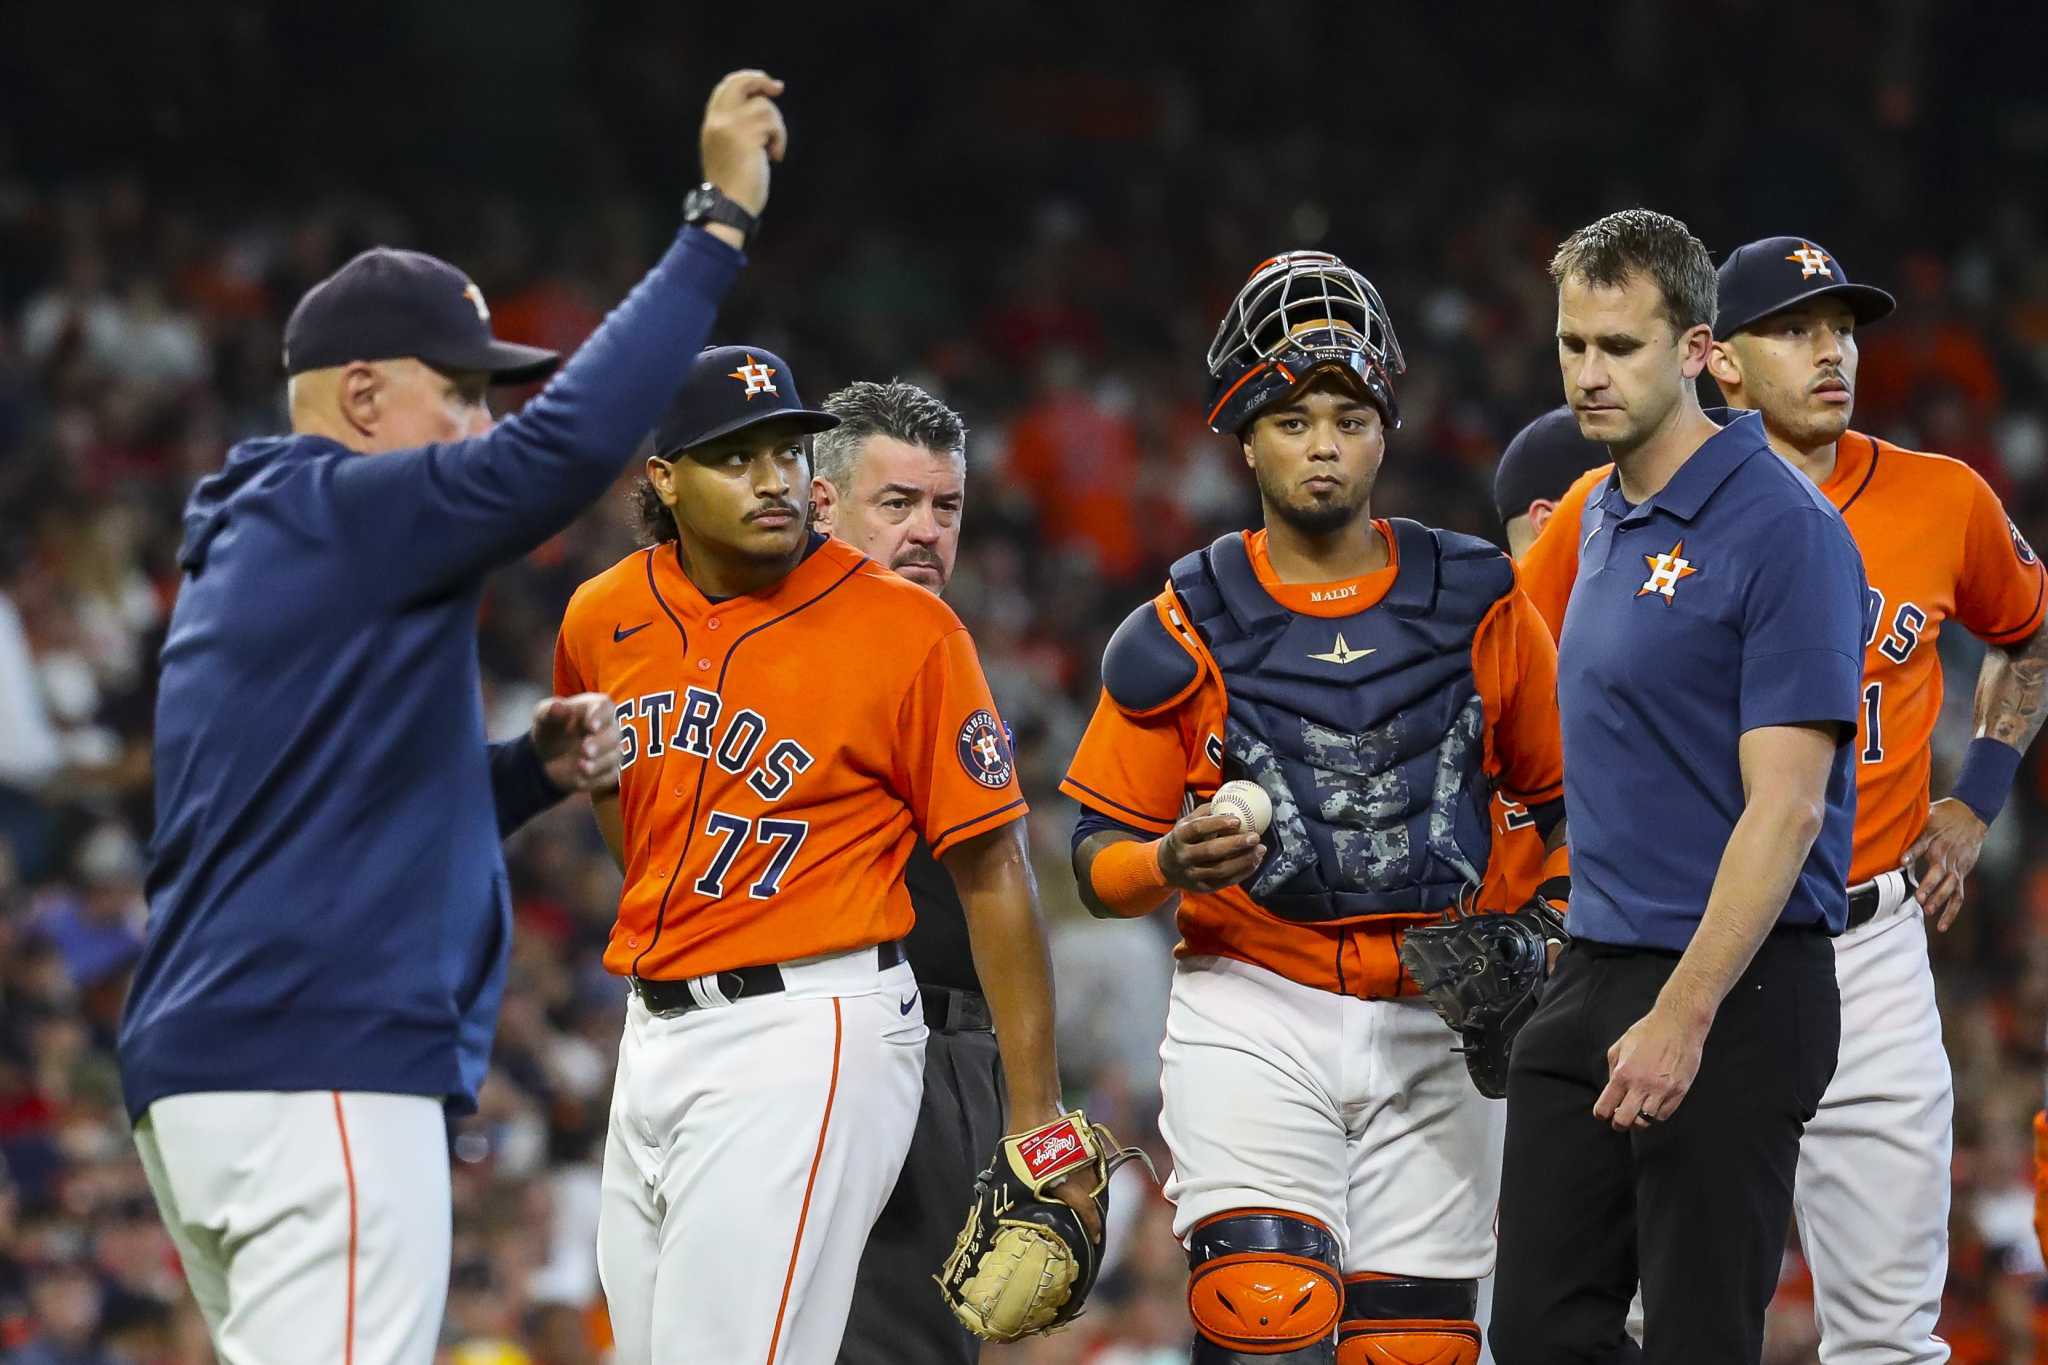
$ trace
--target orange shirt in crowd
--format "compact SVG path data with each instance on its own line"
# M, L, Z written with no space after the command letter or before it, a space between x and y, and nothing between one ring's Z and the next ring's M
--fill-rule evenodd
M1135 429L1130 421L1077 390L1053 390L1042 395L1012 423L1007 468L1011 477L1031 494L1044 536L1056 545L1085 547L1104 576L1118 580L1138 571L1141 542L1138 533L1142 459Z

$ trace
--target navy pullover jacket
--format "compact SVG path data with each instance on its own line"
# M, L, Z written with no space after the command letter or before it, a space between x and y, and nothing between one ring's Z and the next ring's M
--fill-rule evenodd
M743 260L738 252L692 227L524 411L477 439L369 456L316 436L243 441L193 493L185 514L181 587L162 654L154 755L156 825L147 888L149 930L120 1034L121 1077L131 1118L163 1096L199 1091L348 1090L439 1096L458 1114L473 1109L494 1033L512 925L500 836L553 795L528 741L486 746L476 632L484 575L554 535L611 486L678 388Z

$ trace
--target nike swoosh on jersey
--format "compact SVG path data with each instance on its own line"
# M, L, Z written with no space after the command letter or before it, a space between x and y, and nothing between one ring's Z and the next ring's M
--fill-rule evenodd
M651 622L644 622L629 629L624 629L615 624L613 639L615 643L621 642L652 624Z
M907 1016L917 1000L918 996L914 993L901 1002L899 1012L903 1015Z

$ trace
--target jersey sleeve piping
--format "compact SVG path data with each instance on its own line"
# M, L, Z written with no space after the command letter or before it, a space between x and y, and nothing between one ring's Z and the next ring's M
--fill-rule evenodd
M2048 602L2048 572L2037 572L2036 577L2037 586L2035 599L2022 624L2012 628L1980 635L1979 638L1987 644L2001 646L2017 643L2030 637L2042 626L2044 615L2044 602Z
M1115 820L1136 824L1154 833L1163 834L1170 832L1178 817L1161 817L1132 809L1085 785L1071 776L1066 776L1061 783L1059 790L1079 803Z
M934 858L943 858L944 854L960 842L1023 818L1027 811L1025 799L1020 796L999 807L949 828L928 841Z

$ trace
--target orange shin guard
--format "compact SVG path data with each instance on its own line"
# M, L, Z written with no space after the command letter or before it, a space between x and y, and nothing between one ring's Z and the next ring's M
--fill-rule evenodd
M1437 1280L1366 1273L1345 1276L1346 1302L1339 1330L1336 1365L1475 1365L1481 1353L1480 1331L1472 1316L1476 1308L1476 1281L1467 1280Z
M1199 1331L1210 1340L1247 1354L1278 1354L1327 1340L1337 1323L1341 1301L1336 1278L1329 1266L1308 1258L1285 1257L1271 1253L1248 1253L1205 1263L1189 1275L1189 1309Z
M1316 1222L1277 1210L1239 1210L1202 1221L1190 1235L1189 1309L1201 1337L1237 1355L1281 1355L1331 1341L1345 1300L1336 1268L1336 1239Z
M1341 1323L1336 1365L1475 1365L1480 1356L1480 1336L1477 1324L1469 1321L1425 1320L1364 1322L1352 1320Z

